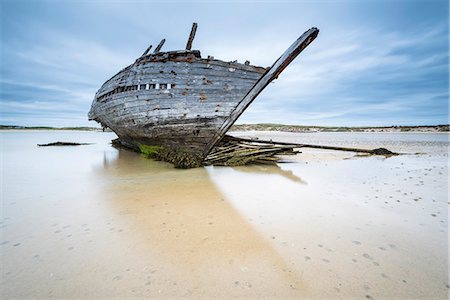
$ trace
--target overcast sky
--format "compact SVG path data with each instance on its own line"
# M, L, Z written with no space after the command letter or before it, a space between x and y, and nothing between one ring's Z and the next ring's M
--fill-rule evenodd
M104 81L135 60L149 44L155 45L163 38L167 38L163 50L184 49L193 22L200 24L192 48L200 50L203 56L211 55L222 60L250 61L255 65L270 66L296 38L312 26L321 29L318 38L271 84L263 92L239 119L237 123L282 123L286 124L360 126L448 124L449 79L448 74L448 0L410 1L406 0L374 1L369 0L311 1L228 1L224 2L202 1L191 2L149 1L42 1L1 0L1 68L0 87L1 107L0 124L67 126L97 126L95 122L87 122L87 116L94 94Z

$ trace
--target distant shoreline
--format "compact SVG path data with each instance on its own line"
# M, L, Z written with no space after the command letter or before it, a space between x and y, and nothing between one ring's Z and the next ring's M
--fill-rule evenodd
M450 125L438 125L416 126L394 126L354 127L332 126L314 126L292 125L263 123L259 124L234 124L229 131L268 131L291 132L309 133L320 132L450 132ZM91 131L100 132L104 129L95 127L60 127L36 126L0 125L0 130L62 130L85 131ZM112 130L106 129L109 133Z
M262 123L264 124L243 124L233 125L229 131L269 131L292 132L306 133L321 132L450 132L450 125L438 125L416 126L401 126L359 127L328 126L312 126L294 125L272 124Z

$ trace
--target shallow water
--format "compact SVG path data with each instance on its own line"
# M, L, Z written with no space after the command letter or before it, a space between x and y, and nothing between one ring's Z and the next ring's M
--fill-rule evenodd
M208 298L215 297L270 298L291 297L418 298L448 299L448 134L337 133L333 134L236 133L242 135L296 142L351 146L384 147L398 152L415 153L386 159L382 157L356 157L351 153L302 149L302 153L277 166L213 167L179 170L166 163L145 159L136 153L112 148L109 141L115 137L113 133L42 131L2 131L1 136L2 154L1 291L4 298L28 298L173 297ZM37 147L36 144L55 141L91 142L96 144L74 147Z

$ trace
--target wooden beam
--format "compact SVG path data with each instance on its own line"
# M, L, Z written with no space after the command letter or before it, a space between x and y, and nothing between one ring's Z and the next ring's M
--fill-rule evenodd
M160 51L165 42L165 39L162 39L161 41L155 49L154 52L155 53L161 52Z
M319 32L318 28L313 27L301 35L278 59L255 84L243 98L236 107L229 117L208 144L205 150L204 155L206 156L217 143L223 138L225 134L243 112L270 82L277 78L282 71L313 41L317 36Z
M186 50L191 50L192 46L192 43L196 33L197 27L197 23L194 22L192 26L192 27L189 38L188 39L186 47Z
M376 155L383 155L388 156L399 155L399 154L391 151L384 148L368 149L354 148L347 147L329 146L323 145L303 144L284 142L280 142L269 140L251 139L236 137L231 137L227 136L229 139L240 142L248 142L260 144L277 145L295 148L312 148L330 150L334 150L351 152L366 153Z
M152 45L150 45L141 56L144 56L148 54L152 47Z

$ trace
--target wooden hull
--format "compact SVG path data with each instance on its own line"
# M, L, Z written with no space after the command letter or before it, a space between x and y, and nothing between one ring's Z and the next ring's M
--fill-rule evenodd
M265 69L246 65L191 57L188 61L170 60L139 62L127 67L105 83L97 93L89 114L89 119L95 120L114 131L118 136L122 144L137 149L140 144L162 147L170 151L192 156L201 161L206 156L205 148L236 107L239 102L263 74Z
M121 144L146 152L158 158L170 161L181 167L192 167L201 165L214 146L218 144L235 121L267 85L277 77L295 57L315 39L318 33L317 28L311 28L296 40L269 69L249 65L210 59L202 59L199 51L185 51L159 52L147 55L148 50L133 64L127 67L103 84L96 95L89 113L89 119L94 120L111 129L118 135ZM164 40L157 47L158 52Z

